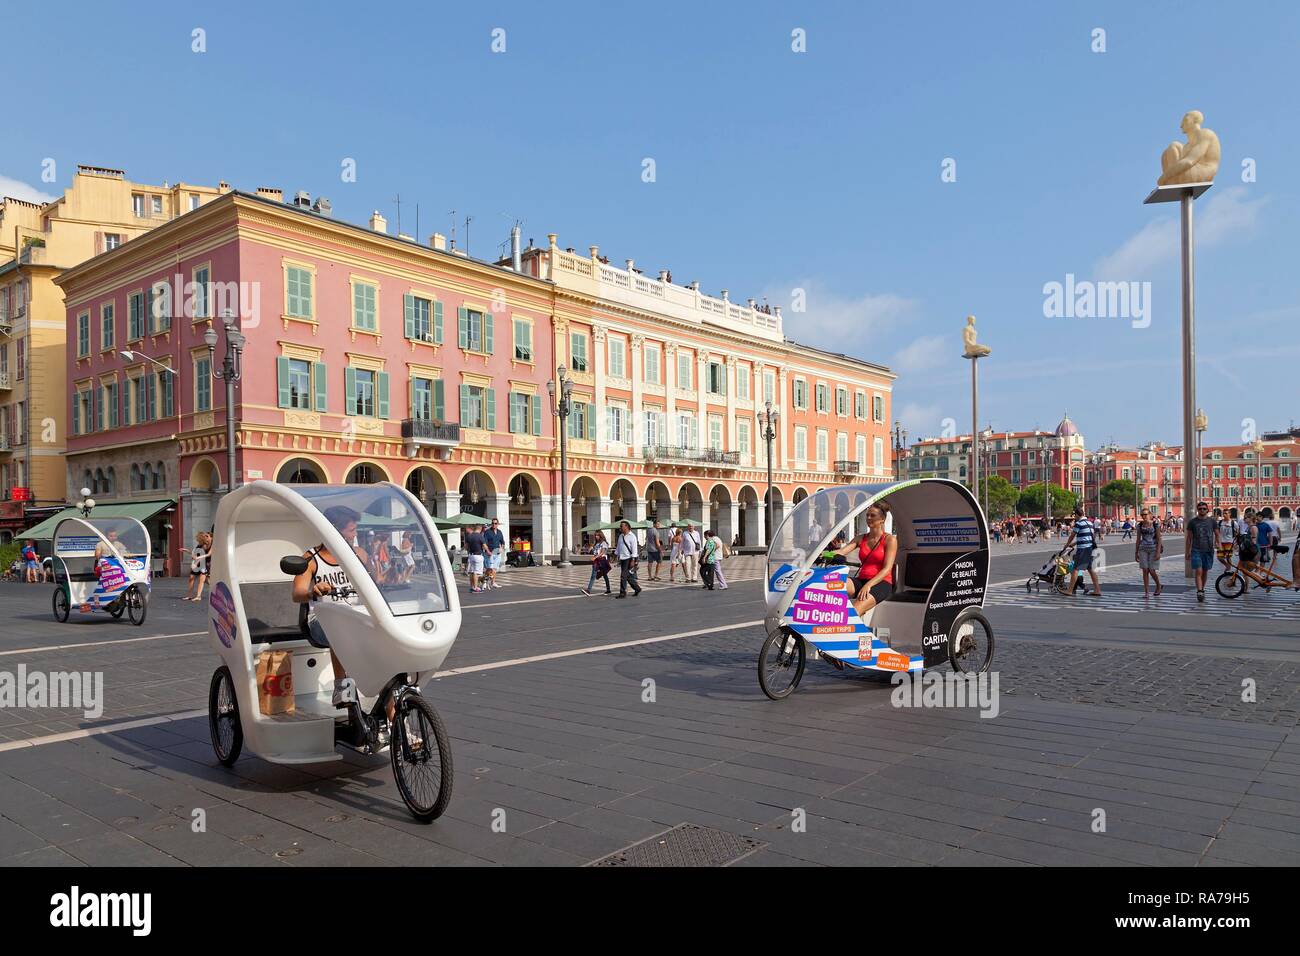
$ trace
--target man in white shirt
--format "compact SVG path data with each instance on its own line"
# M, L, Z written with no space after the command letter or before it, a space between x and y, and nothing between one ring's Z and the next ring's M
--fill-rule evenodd
M697 578L697 567L696 563L700 542L693 528L688 525L684 525L682 531L681 550L687 582L695 582Z
M643 591L636 579L636 565L639 552L639 544L635 533L631 530L629 522L625 520L620 523L616 543L615 554L620 564L620 591L615 598L621 599L626 597L629 583L633 589L636 597Z

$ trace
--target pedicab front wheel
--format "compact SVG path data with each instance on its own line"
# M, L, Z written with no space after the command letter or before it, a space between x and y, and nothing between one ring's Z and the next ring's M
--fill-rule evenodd
M52 599L52 608L54 616L60 623L66 622L70 614L70 604L67 591L62 587L58 587L54 593Z
M1233 599L1242 595L1246 589L1246 580L1244 575L1236 571L1227 571L1218 576L1215 582L1215 591L1226 599Z
M449 803L454 779L453 765L449 739L440 716L430 702L416 691L409 691L401 696L396 703L393 725L390 729L390 755L394 777L400 794L409 811L419 822L429 822L441 816Z
M236 761L242 749L243 735L239 715L237 699L229 667L223 665L214 672L210 686L208 715L211 741L215 753L220 763L228 767Z
M965 609L957 616L949 632L950 661L954 670L960 673L975 674L984 673L990 669L994 651L994 636L991 624L978 608L970 607Z
M758 662L758 674L760 686L766 696L773 701L784 699L797 687L802 677L806 662L806 647L801 637L783 629L768 635L762 646Z
M147 596L138 586L132 585L123 596L129 618L133 625L138 626L143 624L147 615Z

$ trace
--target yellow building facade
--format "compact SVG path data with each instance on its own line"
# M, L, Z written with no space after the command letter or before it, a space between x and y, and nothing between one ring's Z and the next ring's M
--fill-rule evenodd
M59 198L41 204L5 196L0 204L0 500L0 540L5 540L45 511L63 505L68 495L65 466L67 401L66 344L67 322L62 291L52 280L64 270L121 245L220 196L230 188L224 183L215 188L184 183L151 185L129 181L122 170L79 165L70 187Z

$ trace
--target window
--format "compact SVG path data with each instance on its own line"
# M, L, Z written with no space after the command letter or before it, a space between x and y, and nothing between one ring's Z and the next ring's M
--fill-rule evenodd
M94 430L94 425L92 405L92 392L88 389L77 389L72 409L73 413L72 433L78 435L90 433Z
M292 317L309 319L313 317L313 283L314 277L309 270L290 266L285 269L286 283L286 314Z
M147 316L150 331L154 333L167 331L171 328L172 314L171 287L166 282L157 282L147 292L146 302Z
M678 416L677 431L677 442L680 447L687 449L693 449L698 447L698 419L695 415L681 412Z
M608 341L609 374L611 377L626 378L626 341L620 337L609 336Z
M188 198L189 206L189 210L192 211L198 209L200 205L200 198L198 194L190 194Z
M89 356L90 350L90 315L88 312L78 315L77 322L77 354L78 358L84 358Z
M354 282L353 287L353 327L360 330L371 331L376 331L378 327L377 310L377 300L378 290L373 284L362 282Z
M677 358L677 388L689 390L693 388L692 361L692 355L688 352L679 351Z
M627 439L624 432L625 416L626 411L622 406L612 405L606 408L607 436L607 441L614 443L623 443Z
M157 216L162 215L163 211L163 203L161 195L153 195L151 198L151 207L152 215Z
M196 412L210 411L212 407L212 392L211 361L209 356L205 354L194 358L195 394L195 408Z
M140 339L144 336L145 324L144 299L143 293L132 293L128 299L128 343Z
M867 409L866 394L861 391L856 391L854 398L854 416L859 419L865 420L867 417Z
M464 427L492 430L496 429L495 390L475 385L462 384L460 388L461 396L460 400L461 416L460 423Z
M805 410L808 408L808 393L806 380L801 378L795 378L793 385L793 404L796 409Z
M300 357L279 356L276 360L278 396L279 408L321 411L327 411L327 376L324 364ZM210 379L210 364L207 356L196 359L196 377ZM196 406L205 401L210 405L210 384L206 386L197 384ZM384 375L384 395L382 405L387 406L387 377ZM347 413L372 415L373 411L363 413L350 411L355 406L350 399ZM387 410L385 406L381 417L387 417Z
M749 366L737 364L736 369L736 395L739 400L747 400L751 399L751 372Z
M849 413L849 394L847 389L842 387L836 387L836 414L843 417L847 417Z
M836 459L842 461L848 460L848 436L844 433L837 433Z
M443 381L422 377L413 377L410 381L410 418L423 421L441 421L445 418L444 397Z
M466 351L489 355L493 353L494 321L493 315L463 306L458 309L458 346Z
M765 371L763 375L763 391L764 403L769 402L776 403L776 398L775 391L776 377L775 373L770 371Z
M175 382L175 375L171 372L165 372L159 369L156 373L158 384L158 390L161 408L159 413L161 417L168 418L175 414L174 390Z
M816 412L829 412L830 408L829 387L822 383L817 383L815 388Z
M803 427L796 427L794 438L794 456L799 467L803 466L807 458L807 430Z
M883 396L879 394L874 394L872 398L872 420L876 422L884 422L884 413Z
M298 409L308 409L312 408L311 363L301 359L287 359L288 373L286 377L289 393L286 407Z
M200 266L193 271L193 318L198 319L206 319L211 317L210 270L208 266Z
M647 344L643 347L644 379L647 384L657 385L661 384L661 351L659 345Z
M430 299L412 294L405 294L404 299L404 334L406 338L440 345L443 339L442 303Z
M716 451L721 451L723 446L723 422L721 416L709 416L708 422L709 436L708 434L709 447Z
M573 402L568 420L568 435L572 438L590 440L595 440L595 419L592 413L592 406L585 402Z
M145 217L145 197L141 194L132 194L132 206L133 212L136 217Z
M105 414L104 423L106 428L117 428L120 424L120 405L119 386L116 381L106 383L103 387L103 397Z
M525 434L540 435L542 424L542 403L538 395L517 392L509 392L509 431L514 434Z
M345 372L345 413L350 416L389 418L389 377L387 373L370 369L348 367Z
M532 336L533 326L531 321L515 318L513 322L514 336L514 357L516 361L533 362L533 349Z
M643 444L651 447L659 445L661 441L661 421L662 413L656 410L646 410L643 414Z
M709 362L707 366L707 373L708 377L707 390L710 394L722 396L726 395L726 368L721 362Z
M816 446L817 460L818 464L824 468L827 464L828 460L828 435L826 431L819 429L816 434Z
M736 426L737 450L743 459L747 459L751 452L751 423L747 418L737 419Z
M570 340L571 370L584 373L588 371L587 336L585 332L570 332Z

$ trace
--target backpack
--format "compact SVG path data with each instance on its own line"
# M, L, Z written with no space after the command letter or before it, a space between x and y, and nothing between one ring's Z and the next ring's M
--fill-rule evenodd
M1260 552L1258 546L1249 533L1243 533L1237 538L1239 558L1244 561L1255 561L1258 557Z

